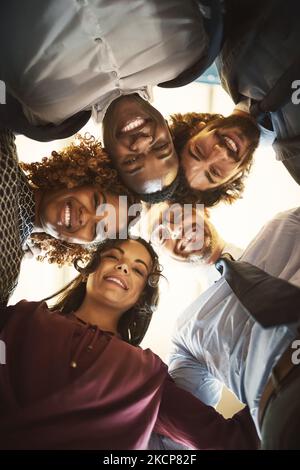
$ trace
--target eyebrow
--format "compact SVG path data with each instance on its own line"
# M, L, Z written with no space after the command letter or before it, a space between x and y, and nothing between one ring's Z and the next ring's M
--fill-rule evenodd
M145 167L142 166L135 168L131 170L124 171L125 174L129 174L132 175L138 172L144 168Z
M135 262L143 264L147 270L148 273L149 268L145 262L140 259L135 259Z
M190 148L188 148L188 152L191 158L192 158L197 161L200 161L200 158L197 158L192 152Z
M211 184L217 184L217 181L214 181L211 176L209 172L205 171L205 175L208 180Z
M165 154L161 155L157 157L155 157L159 160L165 159L173 156L173 148L172 150Z
M146 267L146 268L148 272L149 268L145 262L143 260L139 259L135 259L134 261L142 264ZM113 249L117 250L122 254L124 255L125 254L124 250L119 247L114 247L110 248Z
M144 168L144 166L140 166L140 167L135 168L131 170L124 171L124 173L131 175L133 175L137 173ZM165 154L161 155L157 157L156 156L157 160L162 160L173 157L173 149L172 151Z

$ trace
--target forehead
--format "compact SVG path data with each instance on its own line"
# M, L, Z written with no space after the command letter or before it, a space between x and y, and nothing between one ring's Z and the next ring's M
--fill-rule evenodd
M162 190L165 187L170 185L176 178L178 171L179 164L176 152L173 149L172 156L169 158L164 160L160 160L153 156L148 155L144 162L141 162L141 167L139 171L133 174L128 173L122 168L118 169L125 183L127 183L135 191L139 193L150 193Z
M61 190L75 195L76 194L86 194L96 189L98 189L100 188L95 185L87 184L79 186L70 189L66 188L64 188Z
M195 222L197 219L202 217L200 213L198 214L194 207L190 208L185 208L182 206L177 204L174 205L166 208L160 211L159 216L159 223L165 223L180 224L183 222L189 222L187 221Z
M133 240L124 240L126 241L122 242L114 247L110 248L111 249L117 249L122 250L123 253L124 251L124 256L133 260L138 259L144 261L149 267L152 261L151 256L146 247L143 246L139 241Z

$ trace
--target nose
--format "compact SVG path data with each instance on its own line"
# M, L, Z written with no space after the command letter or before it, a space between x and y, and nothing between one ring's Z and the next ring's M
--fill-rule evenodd
M81 207L79 210L79 225L82 227L87 225L87 223L96 223L102 220L104 217L106 213L105 212L100 214L99 214L96 212L91 212L84 207Z
M224 160L230 160L231 157L230 156L227 148L217 144L215 145L214 145L213 149L210 155L210 163L214 163L216 161L221 159Z
M115 269L122 272L123 273L127 275L129 273L129 269L127 264L125 263L121 264L119 264L115 266Z
M130 148L131 151L139 153L146 153L153 142L153 136L149 134L151 133L145 132L143 133L138 135L135 140L131 143Z
M79 224L81 227L85 226L89 218L89 215L87 211L84 206L80 206L78 212L78 220Z
M170 238L173 240L180 239L182 234L182 227L177 225L173 226L175 227L171 227L169 228Z

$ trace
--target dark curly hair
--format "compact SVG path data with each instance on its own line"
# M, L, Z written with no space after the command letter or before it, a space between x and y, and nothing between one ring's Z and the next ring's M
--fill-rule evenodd
M221 127L226 128L237 126L242 128L243 132L251 143L250 144L247 153L240 166L240 172L233 178L220 186L216 188L205 191L201 191L190 188L182 170L180 176L181 181L173 196L175 202L203 203L208 207L213 206L222 201L231 203L240 198L244 190L244 181L250 170L253 158L253 154L258 145L260 133L258 126L249 118L239 115L231 115L225 118L222 114L199 113L176 114L170 116L170 128L173 138L174 145L179 155L187 141L199 132L199 124L203 122L207 123L208 129Z
M161 274L161 269L157 255L150 243L141 238L134 238L134 240L143 245L150 254L152 262L152 269L140 298L136 304L122 315L119 321L118 327L118 331L123 340L135 346L139 345L146 333L151 320L153 311L156 307L159 299L158 284ZM118 246L124 242L124 240L115 240L107 239L101 243L86 266L82 268L79 264L82 260L77 259L74 263L75 268L81 273L77 277L61 290L45 300L52 299L59 296L55 304L50 307L50 311L60 311L62 314L67 315L78 310L82 303L86 294L86 283L88 275L96 271L101 261L101 253L111 248Z
M101 143L88 133L83 136L79 135L74 136L77 139L58 152L54 150L50 157L44 157L41 162L27 163L20 163L20 166L25 173L31 186L35 189L45 190L66 188L70 189L81 186L88 185L99 185L102 191L109 191L119 195L128 195L130 204L140 201L120 182L117 172L112 166L109 158L103 149ZM41 233L32 233L31 238L32 244L43 251L45 255L37 257L40 260L46 259L51 263L56 263L60 265L67 263L72 263L74 259L80 257L87 260L91 256L86 247L58 240L43 232Z

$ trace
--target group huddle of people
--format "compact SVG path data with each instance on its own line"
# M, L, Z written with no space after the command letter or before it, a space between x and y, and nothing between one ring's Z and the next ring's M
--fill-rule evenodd
M292 101L293 83L300 78L298 55L300 4L297 0L162 0L27 0L23 2L12 0L0 4L0 79L5 85L5 102L0 105L0 257L0 338L6 349L6 363L0 366L0 449L299 449L300 377L297 356L300 316L300 207L281 213L267 223L243 252L221 238L210 219L210 208L222 202L234 203L242 194L262 132L273 134L275 155L300 185L299 137L300 107ZM158 255L162 251L178 261L212 269L219 277L179 316L173 336L168 366L150 350L139 347L159 301L159 284L163 274ZM237 105L231 115L189 112L165 117L150 104L153 85L167 88L188 85L216 61L222 85ZM43 262L74 265L79 276L49 298L34 302L28 299L9 306L9 300L17 284L22 260L29 253ZM54 142L52 154L34 163L19 162L14 138L20 134L42 142L72 137L64 149ZM246 407L228 420L215 410L225 384ZM102 127L103 141L80 131L91 117ZM147 241L134 233L146 210L151 214Z

